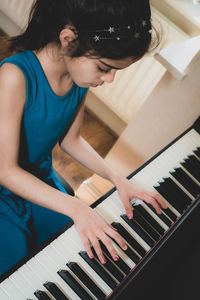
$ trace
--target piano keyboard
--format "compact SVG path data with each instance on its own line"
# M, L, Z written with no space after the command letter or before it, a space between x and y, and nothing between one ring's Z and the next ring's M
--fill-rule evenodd
M97 202L95 210L114 226L127 242L128 248L125 252L113 241L114 246L119 256L119 261L113 261L107 249L102 245L103 251L107 261L104 266L100 263L94 253L94 259L90 259L87 255L83 245L73 225L61 234L0 283L0 300L34 300L38 299L43 300L55 299L59 300L102 299L109 298L120 285L138 266L151 251L163 238L195 200L200 192L200 134L194 129L190 129L171 145L144 165L130 178L131 182L152 191L158 191L168 206L167 210L163 210L159 216L151 205L136 199L133 204L134 216L133 220L128 220L123 206L116 191L112 192L105 200Z

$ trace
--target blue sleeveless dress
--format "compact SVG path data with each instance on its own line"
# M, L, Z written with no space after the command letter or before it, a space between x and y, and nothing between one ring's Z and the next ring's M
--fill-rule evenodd
M11 63L20 68L24 75L26 80L26 100L21 129L21 135L19 157L19 165L26 170L50 185L66 193L66 191L57 178L52 167L52 150L58 141L67 131L88 89L79 87L74 83L72 88L65 96L61 97L57 96L52 90L39 61L33 52L28 50L7 58L0 63L0 67L6 62ZM0 186L0 274L9 268L20 259L25 256L32 247L43 242L49 237L65 225L71 219L68 217L38 206L26 200L21 198L2 186Z

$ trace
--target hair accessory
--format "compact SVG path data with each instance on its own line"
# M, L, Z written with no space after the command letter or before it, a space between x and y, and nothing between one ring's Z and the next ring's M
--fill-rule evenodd
M110 26L108 30L110 33L111 34L115 32L115 28Z
M132 36L137 39L141 37L143 32L145 31L151 34L153 30L149 30L147 29L152 27L151 26L151 22L147 20L142 20L138 27L136 32L136 25L129 25L118 27L112 26L112 25L107 28L103 29L91 30L76 30L75 28L74 32L78 35L86 35L87 37L91 37L95 42L99 42L102 40L111 40L111 39L119 41L122 39L129 38ZM145 30L146 26L147 28L146 30Z
M95 42L96 42L100 41L100 37L96 35L95 37L94 35L94 38Z
M147 25L146 20L142 20L142 26L145 27Z

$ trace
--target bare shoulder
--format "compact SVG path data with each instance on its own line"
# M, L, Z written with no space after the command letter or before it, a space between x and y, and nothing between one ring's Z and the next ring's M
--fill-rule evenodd
M20 68L15 65L11 63L5 63L1 66L0 71L0 101L2 102L4 98L7 101L12 101L12 99L17 99L18 105L20 101L22 105L24 105L26 98L26 80L24 75Z

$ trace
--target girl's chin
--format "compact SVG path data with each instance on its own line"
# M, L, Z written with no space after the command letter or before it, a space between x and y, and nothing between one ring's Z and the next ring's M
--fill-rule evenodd
M74 82L80 87L87 88L91 87L91 84L79 82Z

